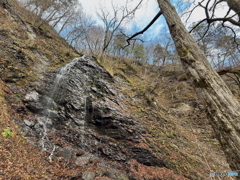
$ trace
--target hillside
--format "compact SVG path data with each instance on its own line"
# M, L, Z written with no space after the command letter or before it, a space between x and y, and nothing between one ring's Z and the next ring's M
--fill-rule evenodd
M13 0L10 4L0 2L0 70L0 108L0 128L1 132L0 141L0 179L82 179L86 180L97 179L134 179L139 180L166 179L209 179L209 171L220 172L231 172L224 155L204 112L204 107L197 99L193 88L179 64L160 67L146 64L136 61L107 56L102 59L86 56L79 53L54 31L51 26L44 23L37 27L34 21L34 15L21 7ZM237 97L240 93L236 86L230 86ZM231 85L231 81L225 76L226 81ZM228 176L221 179L233 179Z
M127 60L121 61L102 62L115 78L119 84L120 90L128 99L129 106L134 114L140 120L148 126L148 130L150 137L149 141L154 152L162 155L169 167L181 174L183 174L191 179L208 179L208 173L210 169L213 171L226 171L228 168L224 155L204 112L204 105L196 99L196 95L192 86L180 65L160 67L153 66ZM225 77L226 81L235 91L235 95L239 98L239 91L227 77Z

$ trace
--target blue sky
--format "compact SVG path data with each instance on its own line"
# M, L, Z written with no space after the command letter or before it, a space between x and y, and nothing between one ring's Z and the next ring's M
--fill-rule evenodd
M127 26L128 29L140 30L144 28L153 18L158 12L159 10L157 0L144 0L141 6L141 8L136 11L135 18L134 20L126 24L125 27ZM84 0L79 0L83 7L84 11L86 14L91 16L93 20L100 23L97 13L97 11L98 13L100 8L104 8L104 10L110 12L112 11L111 2L113 2L114 6L121 7L119 6L124 6L127 0ZM157 37L163 30L168 31L166 28L166 23L163 17L160 17L154 24L154 25L143 35L149 39ZM202 8L197 8L192 15L188 22L188 25L192 24L192 22L194 22L198 21L203 18L204 18L204 12ZM182 8L185 6L184 3L194 6L194 4L198 3L198 0L172 0L173 6L174 4L177 9ZM129 0L127 1L130 1L129 6L135 7L139 2L139 0ZM184 22L185 23L186 18L182 18Z
M128 28L129 29L140 30L144 28L153 18L158 12L159 10L158 4L157 4L156 0L144 0L140 9L137 10L135 16L134 20L124 26ZM86 14L90 15L95 22L100 22L96 14L97 11L99 11L99 8L103 8L107 11L111 12L112 8L111 7L111 0L79 0L81 3ZM164 18L160 18L146 33L147 36L154 37L158 35L161 29L165 24ZM117 6L124 6L126 2L126 0L112 0L113 4ZM132 6L133 7L137 5L139 1L140 0L128 0L132 2L129 4L130 8Z
M134 20L131 21L124 25L124 27L130 30L132 34L137 31L142 30L153 18L157 14L159 10L157 0L143 0L141 7L136 11ZM87 15L90 15L95 22L101 24L96 12L99 12L99 9L102 8L107 12L112 12L112 8L111 1L115 7L125 6L126 1L132 2L129 3L129 7L135 7L139 2L139 0L79 0L83 7L84 11ZM168 34L168 28L166 28L166 23L164 17L160 17L149 30L142 35L148 40L156 39L160 37L164 32ZM191 15L191 16L186 23L186 19L187 15L181 17L186 26L190 26L194 22L196 22L206 17L205 16L204 9L198 6ZM171 0L176 9L182 8L185 6L189 5L191 9L202 0ZM227 5L222 4L216 12L216 16L220 17L224 15L227 9Z

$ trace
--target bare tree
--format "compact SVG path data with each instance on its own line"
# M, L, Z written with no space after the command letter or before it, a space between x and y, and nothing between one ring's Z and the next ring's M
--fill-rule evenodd
M231 168L234 170L240 170L240 105L219 75L213 70L205 56L202 52L200 48L192 37L188 32L181 21L175 9L168 0L158 0L159 6L166 20L179 55L183 66L188 75L192 81L194 85L198 95L200 99L205 102L207 113L210 121L219 141L221 144Z
M171 40L169 38L168 41L166 45L165 46L164 48L162 45L158 43L154 46L153 53L153 63L155 64L164 66L167 61L168 60L170 56L170 51L169 53L168 49L170 45Z
M104 29L102 27L93 25L87 29L87 32L85 29L85 37L84 39L86 44L90 51L93 56L98 55L102 53L102 49L104 42Z
M26 0L25 3L25 7L32 11L33 12L37 15L34 24L38 26L41 26L44 20L55 28L59 29L59 32L62 32L66 25L74 20L76 16L76 12L79 16L79 11L81 11L81 6L78 0L30 0Z
M201 1L197 3L198 4L189 11L185 13L189 14L188 15L188 17L190 17L194 10L198 8L203 8L205 13L205 18L204 18L197 23L191 28L190 33L201 24L205 23L207 24L205 32L202 36L202 38L206 35L208 31L216 22L220 24L225 29L230 29L233 35L233 39L234 43L240 46L240 45L236 40L237 36L236 29L239 29L240 25L240 1L238 0L201 0ZM228 9L229 10L225 11L222 10L222 16L217 16L216 13L217 12L219 7L225 6L225 8L227 4L228 5Z
M138 4L134 8L130 9L129 8L130 0L127 0L124 6L120 7L116 7L113 3L113 1L111 1L112 9L112 14L109 12L105 10L107 9L101 8L99 13L98 14L99 18L100 18L104 25L104 40L101 54L103 55L106 51L112 41L116 31L120 28L122 24L128 20L129 20L134 17L135 12L140 6L143 0L140 0Z
M239 172L240 168L240 105L229 89L221 78L211 66L206 57L196 42L184 26L176 10L172 4L167 0L158 0L158 3L161 10L161 14L163 14L167 22L172 38L174 42L183 67L194 85L196 91L198 96L205 104L207 114L212 126L219 141L225 153L230 166L235 171ZM240 179L240 176L237 177Z
M131 51L131 47L125 48L124 48L127 37L125 33L123 33L123 30L119 30L121 31L117 32L113 38L113 41L111 47L112 47L111 52L112 55L120 57L128 58L129 54L130 56Z
M235 68L240 65L239 57L240 53L236 45L232 40L232 35L229 29L223 29L221 25L222 24L217 23L213 28L211 28L205 33L206 31L207 26L206 24L202 24L195 28L192 34L198 41L197 41L204 53L207 57L209 61L214 68L215 69L219 70L228 67ZM237 37L236 41L240 43L240 41ZM206 34L203 36L202 38L203 34Z

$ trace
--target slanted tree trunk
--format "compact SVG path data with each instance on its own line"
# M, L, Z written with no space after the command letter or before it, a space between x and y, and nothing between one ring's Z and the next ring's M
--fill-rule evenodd
M180 57L183 66L186 72L193 83L195 87L198 97L205 103L208 116L212 126L219 141L226 155L229 164L232 169L236 171L240 169L240 105L229 89L221 78L210 65L200 48L192 37L188 32L181 21L175 9L168 0L158 0L159 6L167 22L178 53Z
M238 0L223 0L226 1L230 9L231 9L238 15L239 19L240 22L240 1Z

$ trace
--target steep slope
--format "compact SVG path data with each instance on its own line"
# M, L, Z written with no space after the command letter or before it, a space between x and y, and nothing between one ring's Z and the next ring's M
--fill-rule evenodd
M149 179L155 178L162 179L166 179L164 172L169 172L168 177L185 179L182 177L174 174L171 170L167 169L165 164L152 151L148 146L145 139L146 133L146 128L143 123L131 116L131 112L125 107L124 102L125 98L120 96L115 87L114 82L112 77L90 57L84 56L79 58L75 58L72 62L57 70L49 73L49 76L43 86L35 87L27 94L24 100L25 104L35 115L24 120L25 124L29 127L24 127L24 134L30 139L28 140L50 153L49 157L50 161L55 160L60 156L83 168L78 174L78 178L86 176L80 172L91 167L92 171L91 176L98 176L96 171L101 174L106 170L109 177L113 179L142 179L131 170L132 165L141 165L153 171L156 175L148 174L146 178ZM152 167L157 166L159 169Z
M146 124L151 139L148 139L149 145L153 150L157 154L162 158L167 167L171 168L176 172L185 176L191 179L209 179L209 171L222 172L231 171L226 161L220 145L215 136L204 111L204 107L196 98L195 92L192 87L180 65L167 65L164 67L158 67L128 60L124 60L120 58L110 58L100 62L114 77L122 94L128 98L128 106L133 114L142 122ZM225 80L231 85L235 95L239 98L240 91L232 86L228 78ZM224 177L224 179L232 179L232 177Z
M41 110L41 106L52 106L46 97L44 102L37 104L31 102L36 96L36 89L43 93L43 99L50 94L44 95L53 88L51 85L58 76L62 69L53 70L72 60L74 56L80 56L75 50L70 47L62 38L57 35L53 29L44 23L39 27L35 26L34 21L33 14L23 9L15 2L11 0L11 4L3 3L0 10L1 14L1 63L1 102L3 109L1 113L1 129L3 133L1 137L2 142L1 147L1 178L30 179L50 178L57 179L71 179L71 177L85 178L101 176L113 176L119 179L126 179L126 175L135 177L134 172L126 172L126 168L118 160L126 162L126 160L130 161L129 166L141 164L134 159L149 165L153 165L164 166L157 159L148 148L134 147L128 149L128 145L132 146L131 144L123 143L119 147L111 141L119 138L137 142L141 141L141 137L132 140L131 138L137 135L135 132L144 131L132 117L128 115L124 116L119 111L119 107L110 107L110 111L115 113L106 117L101 117L107 115L105 111L109 112L109 104L104 104L105 101L96 101L90 102L99 114L90 114L89 108L89 115L94 117L89 124L97 126L102 123L100 117L110 121L108 130L102 133L104 125L95 133L90 129L83 134L89 142L93 141L88 148L77 149L73 144L69 145L73 139L78 133L82 129L69 129L64 134L64 123L62 131L54 131L58 134L47 137L45 133L46 127L39 121L35 123L35 114L40 113L40 116L46 116L47 110ZM103 76L110 76L95 63L91 70L98 70L91 75L97 89L92 90L96 99L103 99L101 90L106 86L100 81L96 81L96 77L100 70ZM169 177L179 177L171 171L166 169L152 170L158 172L169 172ZM38 146L47 152L36 153L38 150L27 143L26 138L30 144L40 145ZM70 111L74 111L75 105L73 109L66 107L66 119L68 115L72 115ZM112 130L119 127L122 132L120 136ZM91 66L91 59L87 59L85 67ZM75 124L82 123L78 121L80 117L73 118ZM99 142L96 149L92 149L94 145L95 141ZM145 153L153 158L147 158L141 153ZM51 156L49 148L56 154ZM54 119L51 114L47 119ZM15 123L22 129L21 133ZM51 146L52 144L58 146L55 152L55 146ZM43 143L41 141L45 141L45 138L50 140ZM80 99L77 105L82 105ZM104 93L108 95L112 90ZM65 160L56 156L65 157ZM80 114L82 109L77 109ZM75 163L72 158L74 153ZM111 119L114 115L117 119ZM132 126L132 130L126 130ZM63 137L63 143L61 143L61 137ZM86 142L78 141L83 143L87 146ZM117 169L109 172L109 169ZM158 176L163 178L165 174ZM79 95L78 91L74 98ZM74 103L70 103L66 105L73 105ZM87 72L83 68L82 72ZM90 151L85 153L83 150ZM119 103L117 99L115 103ZM131 133L135 135L131 137ZM98 153L102 153L97 157ZM66 137L65 135L71 133ZM41 88L47 86L47 88Z
M44 23L40 26L36 26L33 15L19 6L14 0L9 4L2 1L0 8L0 19L1 23L0 32L0 78L0 100L1 114L0 127L2 132L0 150L0 178L5 179L99 179L191 179L209 179L210 170L217 172L230 171L223 154L202 109L202 105L197 101L193 90L179 66L171 66L163 68L146 65L136 62L108 57L98 62L94 58L81 55L68 45L51 27Z
M49 164L45 159L46 154L28 143L26 139L21 133L18 125L22 124L23 120L23 116L27 116L25 105L21 102L28 88L34 84L38 84L45 72L49 69L55 68L63 64L72 60L72 58L79 55L75 50L68 46L68 44L60 37L56 33L52 28L44 24L40 27L33 26L34 15L22 8L14 1L8 1L12 4L3 3L7 1L2 1L0 3L0 61L0 118L0 125L1 133L6 129L10 137L4 137L5 134L1 134L0 139L1 142L0 147L0 179L37 179L53 177L55 171L58 175L56 176L61 178L61 174L73 173L69 168L66 173L63 167L60 172L58 166ZM50 174L48 169L51 169L53 173Z
M1 56L0 63L1 70L0 74L2 79L6 82L13 83L22 87L26 87L37 80L42 78L44 73L45 72L50 69L54 69L70 61L75 57L80 55L79 53L67 44L65 40L59 36L48 24L44 23L40 26L34 25L34 15L20 6L14 1L8 1L12 3L3 3L0 12L0 21L1 25L0 30L0 37L1 39L0 44L1 48L0 52Z

